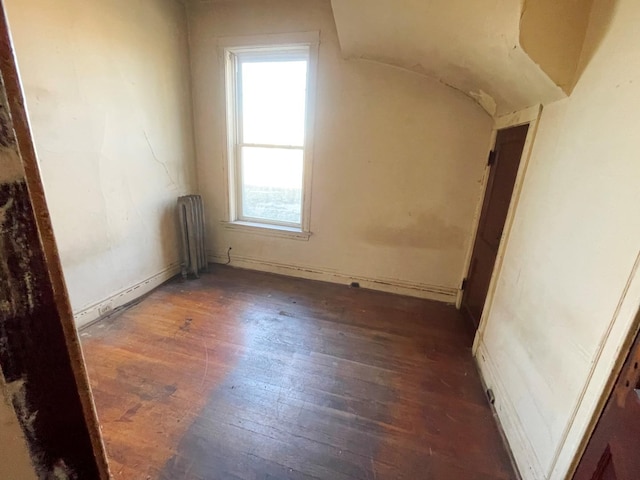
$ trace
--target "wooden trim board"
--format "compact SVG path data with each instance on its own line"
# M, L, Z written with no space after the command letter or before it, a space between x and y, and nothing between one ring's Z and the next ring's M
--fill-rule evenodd
M125 288L100 301L73 313L77 328L82 328L98 320L118 308L127 304L148 293L180 273L180 263L174 263L157 273L131 286Z
M507 216L500 249L507 243L508 235L519 197L524 176L537 130L537 126L542 110L541 104L520 111L498 117L494 121L494 126L487 155L494 149L498 130L521 125L528 123L529 127L517 176L512 196L510 209ZM467 276L469 270L476 238L491 166L487 165L483 174L482 183L474 215L472 231L460 280L460 285ZM456 296L456 307L460 310L463 294L461 288ZM502 259L504 252L499 250L495 265L498 266L498 259ZM488 305L492 291L491 284L485 305ZM495 266L492 281L498 270Z
M542 112L542 106L538 105L527 109L500 117L496 119L492 142L494 146L498 130L528 123L529 127L513 191L509 208L505 222L503 233L496 259L480 323L475 337L473 351L475 355L478 343L482 338L486 324L486 320L490 314L497 282L501 272L503 260L509 243L509 238L517 209L537 130L540 116ZM467 257L463 278L467 276L479 223L481 210L488 177L489 167L487 167L481 196L477 213L471 242ZM463 291L459 291L456 305L461 304Z
M456 287L433 286L421 283L407 282L399 279L387 278L374 278L348 274L312 266L297 265L276 263L248 257L238 256L232 256L230 266L279 274L296 277L348 285L354 282L358 282L360 287L375 290L438 301L453 304L457 293ZM227 264L228 258L226 253L214 254L209 253L209 262Z

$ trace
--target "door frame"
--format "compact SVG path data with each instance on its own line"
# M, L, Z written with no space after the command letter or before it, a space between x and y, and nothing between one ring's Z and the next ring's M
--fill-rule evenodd
M12 399L9 411L17 420L24 433L35 475L73 476L72 467L82 467L89 471L97 471L100 480L111 479L107 458L76 327L69 300L46 200L12 39L4 5L0 0L0 68L10 119L4 127L12 128L15 145L11 147L22 170L14 182L26 184L25 214L33 222L34 236L29 238L28 248L43 270L31 271L35 298L41 291L43 299L32 301L37 307L23 315L28 319L13 327L13 336L3 336L9 358L29 357L32 361L17 361L22 378L9 384L5 378L0 364L0 389L0 401L5 401L4 395L11 391ZM46 365L53 361L60 366L52 375L57 375L56 384L68 386L73 385L74 389L50 389L51 383L43 374L40 365ZM59 404L67 402L68 417L75 422L69 432L53 430L59 426L52 419L61 417ZM32 341L32 350L26 352L22 337ZM87 433L70 441L70 434ZM34 391L27 403L22 396ZM78 465L67 465L66 459L75 460ZM39 349L44 344L55 347ZM36 415L43 421L34 422ZM58 443L62 445L57 449L52 446Z
M589 443L604 413L605 409L611 400L620 377L624 371L627 358L631 355L633 346L640 332L640 306L631 325L626 337L620 345L619 355L612 368L610 377L605 385L600 398L596 405L591 420L587 425L584 435L581 442L578 446L575 456L569 470L567 478L574 476L587 449Z
M602 413L640 327L640 250L639 250L626 283L620 295L618 304L600 341L598 348L590 362L591 369L574 407L569 421L564 429L562 439L554 455L548 478L570 478L574 473Z
M568 421L553 457L550 468L545 472L545 478L571 478L582 456L600 417L630 349L635 335L640 328L640 248L634 262L630 267L628 279L622 291L616 308L602 336L596 352L590 360L591 369L572 410ZM518 204L539 124L542 107L536 106L516 113L496 118L491 146L495 146L495 140L498 130L528 123L530 124L503 233L490 283L485 306L475 338L473 346L473 356L477 356L492 308L497 284L500 274ZM479 222L489 170L486 168L475 217L472 236L462 278L467 275ZM458 308L462 298L461 290L458 295Z
M475 354L485 328L485 324L491 310L497 279L501 271L505 251L518 204L524 180L543 107L539 104L523 110L495 118L490 144L490 151L494 149L497 137L497 131L526 124L529 126L524 146L504 227L488 289L485 304L473 344L473 354ZM491 167L486 165L483 176L481 189L475 211L470 241L468 246L464 265L460 280L460 286L468 275L475 243L478 232L482 209ZM457 292L456 308L460 309L464 292L461 287Z

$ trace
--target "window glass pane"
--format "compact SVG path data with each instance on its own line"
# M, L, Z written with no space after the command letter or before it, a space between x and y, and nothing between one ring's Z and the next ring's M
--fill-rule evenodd
M303 166L303 151L296 149L242 147L242 216L246 217L299 224L301 220Z
M242 61L241 66L242 72L242 127L243 137L240 143L302 146L304 140L306 88L307 78L307 61Z

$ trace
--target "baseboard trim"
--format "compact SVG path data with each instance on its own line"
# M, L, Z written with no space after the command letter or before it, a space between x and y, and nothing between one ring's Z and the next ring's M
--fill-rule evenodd
M295 277L348 285L354 282L358 282L362 288L439 301L447 303L455 303L458 288L428 285L420 283L408 282L398 279L364 277L315 267L277 263L254 258L234 255L231 259L230 266L234 267L279 274ZM226 254L208 254L208 259L210 263L228 264L228 258Z
M480 371L484 385L493 390L495 400L494 409L499 426L507 440L510 451L522 480L539 480L545 478L543 469L538 459L535 455L531 444L528 440L527 436L516 410L500 377L494 363L483 342L480 342L475 355Z
M78 329L84 327L93 322L107 315L114 310L131 302L151 291L181 272L179 263L174 263L157 273L98 302L74 313L74 320Z

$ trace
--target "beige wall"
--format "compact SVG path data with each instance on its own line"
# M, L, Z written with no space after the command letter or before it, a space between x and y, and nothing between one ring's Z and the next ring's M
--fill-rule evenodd
M578 72L578 64L581 54L587 27L591 11L593 0L525 0L522 10L519 39L523 50L546 72L549 77L567 93L571 92L577 80Z
M615 10L613 1L597 0L586 42L590 59L571 97L544 109L493 302L488 313L477 356L487 383L495 390L497 410L525 479L542 478L563 479L575 454L637 311L640 299L640 282L635 274L640 243L640 163L639 159L640 53L640 5L635 0L620 0Z
M459 285L491 132L491 118L472 100L461 93L419 75L371 62L342 60L329 0L274 0L209 4L193 3L189 15L192 55L196 137L200 186L208 210L210 253L219 261L226 261L227 247L232 246L232 264L348 283L353 277L363 285L453 301ZM311 215L311 237L308 242L225 230L221 222L226 219L225 182L224 96L220 56L217 49L218 37L320 30L321 36L319 59Z
M351 58L370 58L381 62L400 66L437 79L473 97L492 115L501 116L539 104L545 104L564 98L565 94L522 48L519 41L520 21L524 0L431 0L427 1L407 0L332 0L338 34L343 53ZM531 3L575 3L582 0L537 0ZM565 23L573 23L570 17L563 19Z
M5 479L29 480L37 478L35 469L31 462L26 440L19 424L15 411L10 402L11 395L8 391L8 387L0 369L0 478Z
M7 8L55 233L74 311L82 310L169 268L170 273L175 273L178 254L174 204L177 196L195 188L195 178L187 35L184 7L174 0L5 0Z

